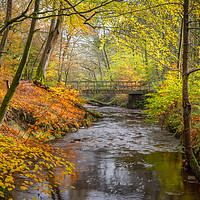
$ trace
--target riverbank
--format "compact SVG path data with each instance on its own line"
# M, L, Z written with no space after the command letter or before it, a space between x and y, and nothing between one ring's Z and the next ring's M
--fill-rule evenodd
M146 98L148 99L143 102L135 107L137 109L144 109L144 111L147 115L146 120L151 123L152 121L160 126L161 130L165 129L175 135L174 136L182 141L181 143L183 144L183 128L182 109L181 104L180 95L174 95L174 99L178 96L175 100L171 98L171 95L168 100L164 91L161 95L158 91L158 93L150 94L151 98ZM120 95L100 94L94 95L88 96L88 103L95 106L110 106L110 105L114 106L127 107L128 103L128 95ZM200 161L200 136L199 131L200 133L200 128L199 107L194 106L192 112L193 110L192 117L192 123L191 140L194 153L199 163ZM162 94L166 100L160 99L160 95L162 97Z
M159 127L153 123L149 124L145 122L146 115L139 110L122 108L110 106L100 107L87 106L93 108L99 112L103 113L104 118L96 122L90 127L86 129L80 129L75 132L50 142L56 147L76 156L67 159L75 164L76 180L72 179L68 176L63 175L60 166L55 167L55 176L43 186L40 187L43 189L53 186L56 182L61 180L61 184L55 189L55 194L52 198L48 198L48 194L42 193L40 189L34 190L30 187L26 193L17 188L12 192L15 192L15 200L28 199L32 197L39 199L52 199L68 200L87 199L94 200L98 199L115 200L130 200L135 199L139 200L150 199L154 199L199 200L199 185L191 174L183 173L182 168L182 151L178 146L180 141L167 131L161 131ZM67 185L75 187L67 190L63 190L63 185Z
M78 96L78 92L74 90L70 90L59 87L50 88L43 85L37 82L21 81L11 102L7 113L4 120L4 126L8 126L19 131L26 137L35 137L45 139L52 139L57 138L70 132L75 131L81 127L86 126L90 126L91 121L95 120L95 118L101 117L101 115L86 109L81 105L85 102ZM6 85L5 77L1 76L1 89L0 102L2 102L4 96L7 90Z
M16 187L17 183L21 190L28 190L29 186L35 181L43 185L50 177L54 175L53 167L58 166L63 166L63 174L73 174L74 165L65 159L68 155L59 150L54 148L46 143L45 142L52 139L58 138L69 133L77 130L81 127L87 127L97 118L102 116L96 112L88 110L82 106L83 100L79 98L77 90L69 90L59 87L50 88L38 83L22 80L19 85L12 100L11 101L3 123L0 127L0 155L1 159L0 164L0 199L12 199L11 191ZM0 73L0 102L2 102L8 87L7 83L12 80ZM16 182L16 174L20 175L23 180L24 181ZM54 192L52 188L42 191L50 194ZM44 169L48 171L48 174L43 173Z
M129 96L129 94L92 94L88 95L83 95L86 100L86 102L90 105L103 107L101 106L116 106L128 108L135 109L144 109L145 107L146 100L145 96L142 97L138 99L134 99L134 102L130 103Z
M85 98L87 103L94 106L112 106L127 107L128 103L128 95L126 94L93 94L95 95L91 94L93 95L84 95L84 99Z

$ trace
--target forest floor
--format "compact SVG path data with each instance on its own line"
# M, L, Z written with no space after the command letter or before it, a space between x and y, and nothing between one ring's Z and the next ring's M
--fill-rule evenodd
M51 88L29 82L30 81L21 80L13 98L10 103L8 111L5 117L3 125L0 128L0 132L3 132L5 134L10 134L4 132L7 125L8 126L16 131L20 131L25 137L30 136L38 137L42 137L42 139L49 139L56 138L64 134L74 131L83 126L87 126L96 118L89 113L81 104L85 102L78 96L78 92L74 90L68 90L61 87L57 87ZM5 77L1 72L0 75L0 104L7 91L6 79L7 80L11 81L9 77Z
M10 103L2 125L0 127L0 199L12 199L12 191L16 184L16 176L17 174L24 178L20 188L23 190L28 190L28 187L33 184L34 181L44 184L49 179L49 175L44 174L42 170L45 168L51 176L54 176L54 167L59 166L63 166L63 173L68 173L73 174L74 165L65 158L69 156L60 150L53 147L46 142L50 140L54 139L75 131L81 127L85 127L90 126L91 122L101 117L101 114L94 111L89 110L82 106L85 102L79 96L78 92L74 90L69 90L59 86L51 88L44 85L39 82L30 82L25 80L21 80L13 97ZM8 89L7 82L11 82L11 78L0 73L0 105ZM53 193L53 189L49 189L42 192ZM25 179L30 179L30 182Z

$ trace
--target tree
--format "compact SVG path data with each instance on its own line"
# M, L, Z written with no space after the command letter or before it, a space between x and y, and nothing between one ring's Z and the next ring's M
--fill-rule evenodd
M58 16L56 21L55 17L54 16L51 20L51 23L49 32L47 40L42 56L38 67L36 72L36 76L35 79L37 80L41 80L39 81L44 82L46 78L46 74L47 68L49 64L50 59L52 52L53 51L59 35L61 31L62 21L62 16Z
M200 180L200 169L193 152L191 141L191 114L192 108L189 97L189 85L188 83L189 75L199 70L199 68L193 68L189 66L190 62L195 66L199 66L196 57L192 55L190 57L188 52L190 51L194 52L194 49L189 48L192 39L189 35L189 30L194 29L198 31L199 27L188 27L194 19L191 12L199 14L199 1L194 1L184 0L183 3L178 1L171 2L155 1L128 1L129 11L126 6L122 9L117 9L114 15L119 17L118 20L111 22L116 27L114 33L121 48L126 45L130 47L136 46L137 51L144 51L145 57L155 61L153 64L162 72L157 76L163 79L163 73L169 70L179 71L182 75L182 97L183 119L183 131L185 151L186 161L185 165L194 172L198 180ZM180 70L176 63L181 64L180 56L181 52L180 51L181 46L183 46L182 61L182 70ZM181 45L182 35L183 34L183 45ZM199 16L195 22L199 23ZM183 22L180 16L183 15ZM137 16L132 14L137 12ZM183 32L181 29L183 23ZM194 38L198 38L196 34ZM148 60L148 68L150 67Z
M66 37L67 37L66 44L65 43L64 48L62 48L63 46L63 35L61 35L61 42L60 46L59 59L58 77L58 83L61 83L62 79L62 75L64 66L65 57L67 53L69 54L68 50L70 45L70 41L72 37L72 36L69 32ZM68 66L67 68L69 68ZM69 61L69 58L68 59Z
M58 9L55 6L55 1L53 6L53 10L58 10L58 12L58 13L51 16L52 17L50 28L46 45L41 58L40 63L37 69L35 79L44 82L46 78L46 74L47 68L49 64L50 58L53 51L59 35L61 31L61 26L63 21L63 17L61 16L69 16L74 15L79 24L86 24L90 25L89 21L91 21L94 16L98 13L97 11L98 9L103 7L116 1L117 0L106 0L98 2L99 1L83 1L77 2L79 3L73 2L73 3L67 0L65 0L61 3L60 4L60 8ZM55 24L55 17L52 16L57 16L57 20ZM90 5L88 9L88 4Z
M16 73L14 77L10 87L7 92L4 98L0 108L0 124L2 124L3 119L10 101L14 94L19 83L22 73L27 61L33 37L35 30L35 29L37 18L36 18L38 14L39 10L39 6L40 0L35 0L35 4L33 16L29 33L26 44L21 61L18 68Z
M183 120L184 128L183 132L184 138L185 153L186 159L186 163L185 163L188 168L191 168L198 180L200 181L200 168L196 159L193 153L191 142L191 104L189 98L189 90L188 79L190 74L200 69L196 69L189 71L188 66L188 59L189 39L189 0L184 0L184 6L183 4L184 11L183 22L184 26L183 27L183 54L182 75L182 81L183 79L182 86L182 94Z
M9 30L9 26L4 30L0 45L0 67L1 69L1 65L3 54L5 53L4 51L6 46ZM12 0L7 0L7 8L6 15L5 24L11 19L12 9Z

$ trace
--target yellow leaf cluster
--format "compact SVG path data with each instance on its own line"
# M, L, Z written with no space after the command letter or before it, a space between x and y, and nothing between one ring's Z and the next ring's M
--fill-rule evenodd
M5 120L6 121L15 119L25 127L27 127L27 131L23 133L16 129L4 124L0 127L0 187L3 191L0 191L0 197L7 198L5 195L9 193L14 189L16 184L15 179L16 173L23 177L23 181L20 187L21 190L27 191L31 186L38 190L38 187L35 187L35 182L39 182L40 184L44 184L50 176L54 177L54 168L59 166L63 170L63 174L69 174L74 175L74 165L68 161L67 162L68 155L60 150L52 147L46 143L43 142L51 138L60 136L61 134L65 134L72 128L79 128L82 124L83 118L84 120L85 111L81 110L77 105L78 101L78 92L74 90L70 90L59 87L47 89L39 87L31 83L22 80L12 100L7 114ZM0 101L2 101L4 94L5 96L6 88L5 77L0 73ZM53 193L53 188L49 188L48 190L42 188L41 191L47 194ZM43 172L48 171L48 175Z

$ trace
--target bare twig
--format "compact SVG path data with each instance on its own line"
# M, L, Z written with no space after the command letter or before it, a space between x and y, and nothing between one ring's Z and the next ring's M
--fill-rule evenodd
M67 0L65 0L68 4L71 7L60 9L55 9L50 11L40 12L36 13L39 15L43 15L43 16L34 16L34 13L29 14L31 15L26 15L26 14L28 11L33 0L30 0L30 1L27 7L23 13L18 16L10 20L5 24L1 26L0 27L0 36L6 28L10 25L14 23L16 23L24 21L25 19L32 18L39 19L43 19L60 16L68 16L77 15L84 19L85 21L84 23L93 27L93 28L97 28L95 27L94 27L90 24L87 22L89 21L98 13L96 10L109 4L118 0L106 0L99 5L84 11L78 11L76 8L79 4L83 2L84 0L79 1L79 2L74 5L73 5ZM60 11L73 10L73 12L68 13L64 13L60 12L60 14L52 14L44 16L44 15L44 14L53 13L58 10ZM92 12L95 11L91 16L87 18L84 14L87 14Z
M33 1L34 0L30 0L29 4L28 4L26 9L18 16L6 22L6 24L2 25L0 28L1 28L0 31L0 36L3 32L7 27L15 22L16 22L20 19L23 18L28 11Z

